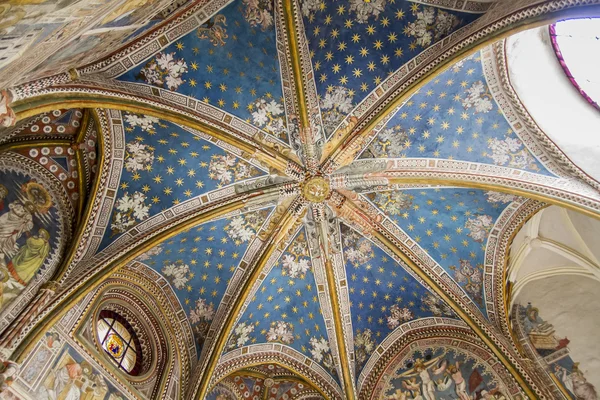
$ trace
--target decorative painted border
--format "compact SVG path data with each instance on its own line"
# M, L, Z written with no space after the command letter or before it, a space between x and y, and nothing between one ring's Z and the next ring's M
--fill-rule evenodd
M589 186L577 180L553 177L507 167L463 161L440 159L417 158L358 160L332 175L331 184L333 188L346 188L351 189L355 187L374 186L385 184L394 179L412 181L429 180L436 181L462 182L466 184L474 184L498 191L504 188L508 192L513 193L517 192L526 193L531 197L535 196L554 199L562 206L569 206L595 214L600 213L600 192Z
M505 283L505 279L511 243L514 236L531 217L544 208L547 204L534 200L521 198L517 198L517 200L511 203L502 213L496 221L488 236L484 260L484 291L488 318L500 328L506 337L511 337L506 313L507 295Z
M217 382L234 372L248 366L273 362L279 364L300 375L308 378L311 382L315 383L321 392L331 399L344 399L342 390L325 369L318 364L291 347L276 343L250 345L236 349L222 356L221 361L213 373L213 381Z
M411 2L446 9L471 13L484 13L494 6L496 6L497 0L425 0L408 0Z

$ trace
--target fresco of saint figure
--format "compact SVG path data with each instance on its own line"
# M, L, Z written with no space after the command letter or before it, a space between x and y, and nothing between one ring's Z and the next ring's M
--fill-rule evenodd
M0 183L0 305L5 304L19 295L44 264L50 254L52 246L52 239L56 228L52 223L53 211L49 211L52 207L52 202L48 193L41 185L33 181L21 184L15 181L6 180L8 187Z

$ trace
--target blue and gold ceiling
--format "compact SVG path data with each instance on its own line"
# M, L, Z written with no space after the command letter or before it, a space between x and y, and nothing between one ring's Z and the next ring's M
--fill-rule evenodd
M241 274L260 276L261 284L236 294L236 305L244 304L239 315L225 317L222 347L215 347L208 369L212 373L218 360L252 345L271 344L320 367L347 394L356 388L361 374L387 338L406 323L444 317L460 325L471 300L483 315L471 325L488 325L483 279L487 240L500 215L518 198L513 195L472 188L408 186L403 190L389 188L350 196L341 183L337 188L317 165L317 175L326 185L309 187L314 174L303 154L298 155L305 166L277 172L251 163L252 155L241 151L236 154L204 138L215 133L198 132L162 118L137 113L122 110L125 149L118 188L98 251L110 251L116 239L152 216L211 191L257 177L286 173L287 187L278 189L279 206L292 204L287 221L297 218L295 235L284 235L291 224L278 226L273 208L265 208L214 220L158 238L151 249L136 258L167 279L186 315L200 355L226 292L234 274L261 227L268 226L269 240L257 242L263 248L280 246L281 255L254 267ZM121 75L118 79L183 94L239 117L287 145L292 137L291 120L298 121L298 115L285 115L307 104L285 104L282 74L285 37L276 36L277 5L267 1L235 0L210 16L198 29L163 44L164 48ZM393 72L442 39L481 16L403 0L303 0L295 6L301 13L313 71L301 71L315 78L314 94L321 110L309 110L329 137L347 114ZM392 116L358 158L365 159L423 158L467 161L522 170L549 178L555 175L538 160L512 128L490 91L479 53L475 53L435 76L407 100ZM103 133L92 129L82 135L81 126L88 124L87 109L54 110L31 121L19 135L35 141L40 134L65 143L14 150L40 164L62 182L75 205L82 180L88 189L97 178L97 140ZM411 267L371 240L380 220L368 217L358 222L340 211L357 198L368 200L392 221L445 271L462 292L454 303L444 301L443 288L428 281ZM311 385L303 378L265 383L279 373L251 370L220 381L207 398L221 400L233 393L282 399ZM457 355L451 361L464 364L464 373L473 373L479 366ZM438 349L427 349L419 354L430 359L440 356ZM353 343L353 357L344 346L348 336ZM340 248L335 249L336 227L340 227ZM336 260L342 260L334 274L329 269ZM337 302L322 303L326 295ZM83 150L83 164L75 155ZM130 248L145 246L143 239ZM302 143L306 149L315 143Z
M111 216L110 226L105 233L100 250L106 247L122 234L142 221L185 200L230 184L265 174L266 172L260 169L173 123L148 116L129 113L124 113L125 129L126 151L117 197Z
M263 209L197 226L179 234L171 239L159 244L136 259L145 263L167 279L187 314L193 331L199 354L211 323L231 278L250 242L269 215L270 209Z
M325 131L329 136L343 118L390 74L431 45L437 42L461 27L476 19L478 15L440 9L408 1L393 1L377 0L369 1L353 0L346 2L329 2L309 0L302 2L302 10L317 87Z

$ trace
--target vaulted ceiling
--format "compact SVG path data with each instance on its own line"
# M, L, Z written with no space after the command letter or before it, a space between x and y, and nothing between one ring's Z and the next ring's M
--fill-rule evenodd
M31 300L41 285L54 282L33 312L17 301L3 305L1 346L15 359L24 358L36 337L110 275L134 261L146 265L165 281L173 302L180 305L188 334L179 346L194 361L180 398L347 398L384 398L401 395L418 365L462 364L478 384L469 383L469 393L501 392L508 398L547 396L548 392L513 342L507 313L508 287L505 274L508 244L521 224L549 203L595 217L600 209L599 184L571 161L535 124L510 83L505 43L499 35L535 20L546 22L578 10L569 1L548 10L532 2L452 1L356 0L332 2L308 0L254 1L218 0L169 6L160 2L161 18L137 15L145 23L120 42L129 44L108 55L74 51L45 60L31 83L4 75L15 68L13 63L0 72L10 90L1 92L6 117L15 124L0 131L0 148L14 159L0 162L16 189L24 185L9 168L19 156L54 178L69 203L33 218L41 228L50 211L70 222L50 232L58 255L21 295ZM11 315L26 313L25 323L10 329ZM81 36L72 46L85 48Z

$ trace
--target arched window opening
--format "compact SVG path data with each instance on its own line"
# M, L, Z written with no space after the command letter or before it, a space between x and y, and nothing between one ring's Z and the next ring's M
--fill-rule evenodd
M121 369L130 375L136 376L140 373L142 364L142 357L141 346L138 338L133 329L126 319L112 311L104 310L100 312L97 324L97 332L100 345L114 363Z
M553 46L560 63L569 79L587 101L600 111L600 18L583 18L560 21L550 27L550 34Z

